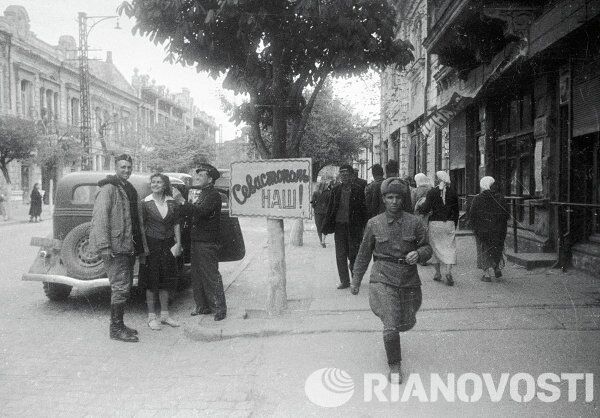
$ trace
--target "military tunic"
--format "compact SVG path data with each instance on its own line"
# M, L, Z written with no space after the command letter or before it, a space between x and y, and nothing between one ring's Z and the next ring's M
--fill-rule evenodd
M399 216L395 217L385 213L375 216L368 221L355 263L353 274L353 285L359 287L372 256L375 260L371 272L369 290L369 300L372 311L382 320L384 327L384 333L389 332L405 331L410 329L416 324L416 314L421 304L421 281L419 277L416 264L410 265L403 261L408 253L415 251L419 254L419 262L423 262L431 258L432 250L427 241L427 237L423 226L418 217L402 211Z

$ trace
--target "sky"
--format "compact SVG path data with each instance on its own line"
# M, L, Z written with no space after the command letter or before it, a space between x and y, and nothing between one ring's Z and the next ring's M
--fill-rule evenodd
M89 58L105 59L107 51L112 51L113 63L130 83L134 68L138 68L141 74L148 74L151 80L156 80L156 85L165 85L172 93L181 91L184 87L190 89L195 105L216 119L217 124L223 126L223 140L234 139L237 129L228 119L221 109L221 95L239 103L241 98L235 99L232 93L222 88L220 80L214 80L205 73L197 73L193 67L184 67L163 62L166 53L161 45L156 46L146 38L130 33L135 22L122 15L119 19L120 30L115 30L116 18L98 23L91 31L88 37L89 51ZM0 0L1 13L10 5L20 5L26 8L30 21L30 29L40 40L56 46L61 35L72 35L78 43L78 29L77 18L78 12L86 12L88 16L116 15L116 10L123 0ZM336 94L355 111L367 117L378 111L378 103L374 103L379 96L369 77L358 79L348 79L335 82ZM92 25L88 19L88 28ZM91 51L97 48L101 51Z

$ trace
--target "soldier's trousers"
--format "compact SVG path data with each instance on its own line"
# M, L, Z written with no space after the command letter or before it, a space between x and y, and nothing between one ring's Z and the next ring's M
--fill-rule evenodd
M111 289L111 304L125 303L129 297L133 280L133 274L135 259L135 255L119 254L115 254L109 258L108 262L105 262L106 269Z
M218 269L218 245L214 243L193 241L191 247L191 274L193 291L196 307L202 309L209 308L215 313L226 313L227 309L222 279Z

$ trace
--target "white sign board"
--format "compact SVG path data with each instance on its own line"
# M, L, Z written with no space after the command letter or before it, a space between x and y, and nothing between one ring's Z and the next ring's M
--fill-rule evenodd
M298 158L294 159L259 160L243 162L235 162L231 164L230 203L230 212L232 216L257 216L275 218L310 218L311 180L311 158Z

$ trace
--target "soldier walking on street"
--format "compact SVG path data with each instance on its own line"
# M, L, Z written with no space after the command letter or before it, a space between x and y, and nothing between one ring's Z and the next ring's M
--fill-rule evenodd
M416 314L422 303L421 283L416 266L417 262L423 262L430 258L432 254L423 225L418 217L403 211L402 200L408 198L405 186L399 178L389 178L382 183L381 192L384 197L386 211L368 221L354 268L351 293L358 294L361 282L372 257L374 262L371 272L369 288L369 303L372 310L383 322L383 339L389 367L391 383L402 383L400 332L411 330L416 323Z
M219 170L208 164L202 164L196 171L195 181L197 189L190 190L190 200L182 208L183 214L188 217L192 225L191 236L191 272L193 291L196 307L191 316L215 313L214 320L218 321L223 320L226 316L227 309L222 279L218 269L218 256L221 207L221 197L219 193L214 187L214 183L220 176Z
M148 250L144 235L142 231L143 227L141 204L134 186L128 181L132 171L132 157L126 154L115 157L116 175L110 175L97 184L100 188L96 197L93 211L89 242L91 251L100 254L105 265L111 288L111 303L110 338L127 342L138 342L137 331L124 325L123 319L125 305L129 297L133 279L133 269L136 256L140 254L140 262L143 263Z

